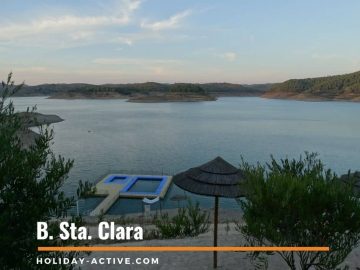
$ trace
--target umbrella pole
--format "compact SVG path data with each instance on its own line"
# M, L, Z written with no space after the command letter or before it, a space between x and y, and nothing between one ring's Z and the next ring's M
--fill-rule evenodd
M217 247L217 241L218 223L218 206L219 200L218 196L215 196L214 219L214 247ZM214 251L213 254L213 268L217 268L217 251Z

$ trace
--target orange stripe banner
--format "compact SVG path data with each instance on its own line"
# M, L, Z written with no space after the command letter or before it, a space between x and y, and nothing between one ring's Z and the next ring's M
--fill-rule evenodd
M101 251L106 252L210 252L214 251L225 252L275 252L290 251L319 252L329 252L331 248L327 247L302 247L298 246L294 247L283 247L261 246L246 247L244 246L225 246L221 247L199 246L132 246L40 246L37 251L46 252L69 252L71 251L84 252L88 251L93 252Z

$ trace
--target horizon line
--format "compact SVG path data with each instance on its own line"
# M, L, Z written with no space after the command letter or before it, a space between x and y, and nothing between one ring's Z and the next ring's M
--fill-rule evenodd
M26 84L26 81L23 81L24 86L37 86L41 85L60 84L84 84L101 86L104 85L115 85L138 84L152 83L165 84L182 84L180 83L187 84L223 84L248 85L255 85L274 84L278 84L283 83L289 80L298 80L311 79L326 78L338 76L347 75L360 72L360 70L357 70L338 74L334 74L307 76L295 78L288 78L284 80L271 82L272 81L263 82L259 82L245 83L241 82L219 81L204 81L200 82L190 81L173 81L169 82L163 81L144 81L122 82L106 82L102 83L80 82L44 82L32 84ZM10 73L14 74L11 70Z

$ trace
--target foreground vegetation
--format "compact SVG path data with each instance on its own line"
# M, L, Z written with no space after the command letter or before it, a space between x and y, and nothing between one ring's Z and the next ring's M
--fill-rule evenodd
M330 252L277 252L291 269L315 269L319 270L332 269L340 269L339 266L353 249L359 245L360 237L360 203L351 183L351 174L349 173L346 185L332 170L327 170L315 154L308 154L298 160L285 159L278 161L273 158L270 163L265 166L258 164L254 166L244 162L241 167L247 178L247 198L241 202L244 215L244 224L238 224L237 229L246 239L249 245L256 246L268 245L275 246L330 246ZM34 227L37 221L52 221L48 232L52 235L58 235L58 220L66 216L68 211L75 203L75 198L67 198L61 189L74 162L57 156L49 148L53 137L51 130L42 129L36 143L25 149L17 133L24 127L24 122L15 111L14 105L7 99L23 86L15 86L10 74L6 82L2 83L0 105L0 231L0 265L5 269L38 269L42 267L34 263L36 257L41 256L36 249L40 243L36 239ZM156 229L153 236L163 238L171 238L194 237L209 230L209 215L201 210L198 203L189 203L186 208L180 208L175 216L171 217L166 214L159 215L154 221ZM189 92L202 94L207 92L196 86L177 85L171 92ZM253 253L251 257L255 264L262 267L267 264L267 255L273 254ZM55 239L42 241L40 245L78 245L77 241L62 241ZM70 258L82 255L78 253L55 253L45 256ZM86 191L92 189L91 185L81 183L77 195L82 197ZM66 269L72 266L46 265L45 269ZM79 225L83 223L81 217L73 217L71 221Z
M155 218L155 223L158 233L161 238L173 238L194 237L199 235L208 231L210 223L209 220L209 214L201 210L197 201L194 205L189 199L187 206L184 208L179 208L177 214L171 218L169 216L167 213L161 215Z
M34 144L25 148L18 134L24 128L22 119L15 112L14 104L7 99L23 86L15 86L10 74L7 81L3 82L0 91L0 191L0 263L1 269L71 269L73 266L61 265L36 265L36 257L47 256L56 258L63 257L71 258L81 255L77 252L42 254L37 252L37 246L42 245L46 246L61 245L77 245L78 241L61 241L56 237L52 240L44 240L40 242L36 238L36 222L41 221L49 222L49 234L54 236L59 234L58 220L66 216L68 211L75 203L74 198L67 198L61 189L73 164L72 160L66 160L60 156L56 157L49 147L53 137L52 130L42 129ZM83 219L72 217L71 222L81 225ZM90 185L84 184L79 191L79 195L83 194Z
M278 161L272 158L271 163L266 166L259 165L253 166L243 161L242 168L247 176L247 198L241 203L245 225L238 226L238 230L244 235L250 245L259 246L269 245L274 246L319 246L330 247L330 252L278 252L291 270L300 269L304 270L313 269L324 270L337 268L354 248L358 246L360 239L360 202L356 195L353 185L345 184L330 170L326 170L322 162L318 159L316 154L308 154L298 160L292 160L286 159ZM266 258L265 254L254 253L251 258L257 263L261 262L266 265Z

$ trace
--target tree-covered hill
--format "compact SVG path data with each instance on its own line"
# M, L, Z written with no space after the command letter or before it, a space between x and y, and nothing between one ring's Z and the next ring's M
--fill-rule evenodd
M200 85L208 92L218 96L259 96L261 95L269 89L266 88L266 84L248 85L244 85L228 83L206 83Z
M262 96L269 98L303 99L322 100L339 100L360 101L360 71L357 72L343 75L314 78L300 79L292 79L279 84L276 84L267 92Z
M164 91L160 92L159 91L146 94L141 94L133 95L127 100L130 102L188 102L211 101L215 101L216 97L208 92L203 87L198 84L180 83L176 83L167 86L170 87Z
M215 96L261 96L268 88L268 86L260 85L246 85L223 83L208 83L204 84L182 83L169 84L152 82L148 82L144 83L120 84L109 84L97 85L76 83L72 84L45 84L33 86L25 86L17 94L17 96L49 96L53 98L84 98L88 97L93 98L109 98L124 97L136 95L148 95L153 93L164 94L171 92L185 92L189 93L193 92L198 94L201 92Z

